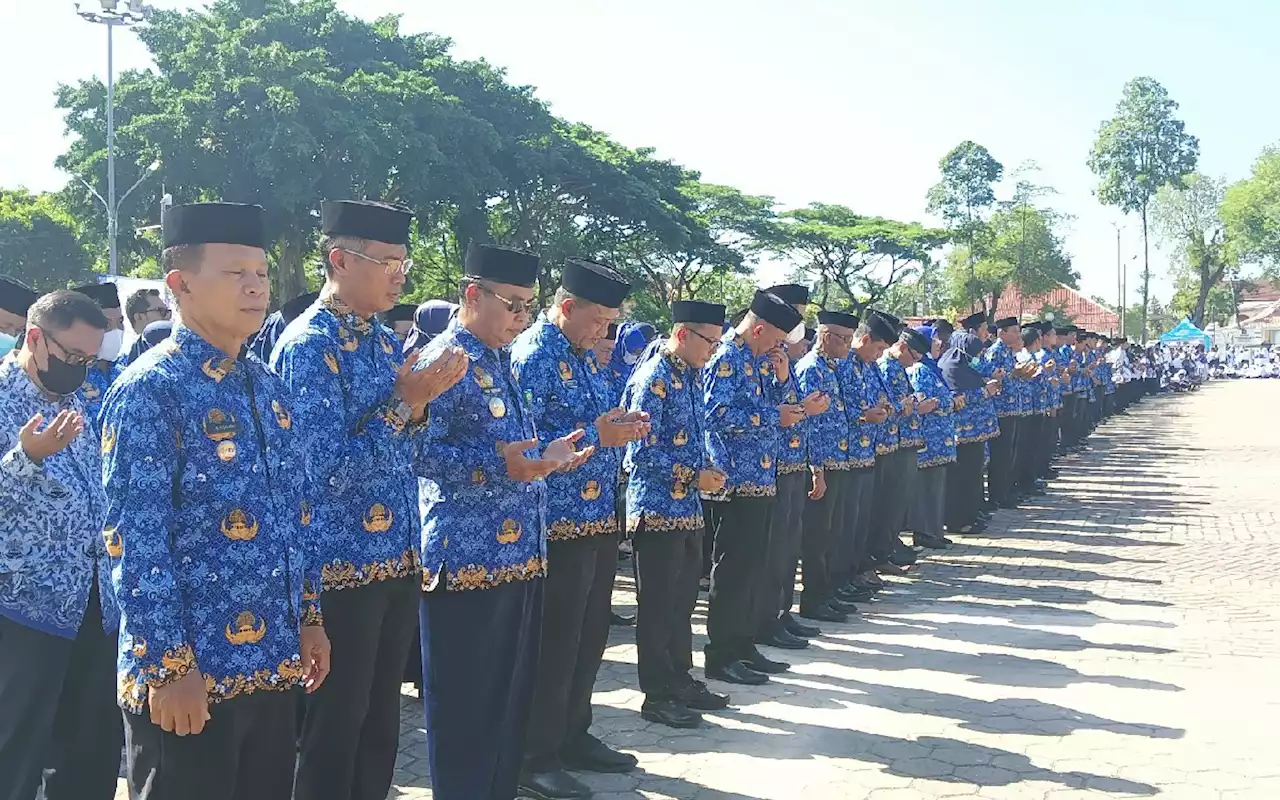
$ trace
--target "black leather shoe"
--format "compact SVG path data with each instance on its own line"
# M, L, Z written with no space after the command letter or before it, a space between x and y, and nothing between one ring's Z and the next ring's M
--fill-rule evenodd
M521 796L541 800L577 800L591 797L593 793L591 789L569 773L562 770L543 773L522 773L518 782L518 791Z
M821 629L815 626L806 625L793 618L789 613L785 618L785 630L795 636L810 639L820 636L822 633Z
M842 623L847 622L847 615L832 608L828 605L824 605L816 608L801 608L800 612L800 616L805 618L822 622L837 623Z
M851 615L859 613L856 605L834 598L828 601L828 606L832 609L844 615Z
M909 566L916 563L917 559L917 555L913 549L901 543L889 556L889 561L898 566Z
M808 639L799 637L789 633L785 628L781 628L772 635L771 637L756 639L756 644L760 645L792 650L804 649L808 647L809 643Z
M680 702L675 700L666 700L654 701L646 700L642 706L641 715L643 719L670 727L686 729L696 728L701 725L702 719L700 714L688 708Z
M635 626L636 618L634 614L619 614L615 612L611 612L611 617L610 622L611 626L626 627Z
M855 577L853 581L855 585L862 586L868 586L873 589L878 590L884 588L884 582L874 570L870 570Z
M835 597L842 602L852 604L869 601L873 598L875 591L869 587L862 587L846 586L836 590Z
M937 550L947 549L953 543L948 539L941 536L933 536L921 534L917 534L914 539L915 544L928 549Z
M587 734L572 747L565 747L561 753L561 760L568 769L579 771L602 773L624 773L632 771L639 763L635 756L614 750L594 736Z
M685 690L679 693L677 700L688 709L701 712L723 710L729 706L730 700L728 695L712 692L704 682L693 680Z
M757 650L753 648L753 652L750 658L744 661L747 667L756 672L768 675L773 674L779 674L790 670L790 664L769 659Z
M706 666L705 673L708 678L725 682L746 685L762 685L769 682L769 675L751 669L745 661L734 661L724 665Z

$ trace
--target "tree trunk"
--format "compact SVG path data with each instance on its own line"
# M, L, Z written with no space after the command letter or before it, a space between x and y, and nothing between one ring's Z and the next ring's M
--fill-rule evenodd
M1192 321L1195 325L1203 330L1204 324L1204 318L1208 295L1212 287L1208 280L1202 278L1199 288L1197 300L1192 317Z
M1143 268L1141 278L1141 288L1142 306L1140 320L1140 328L1143 343L1148 340L1148 316L1150 279L1148 229L1147 202L1144 202L1141 209L1141 215L1144 256Z
M280 241L277 263L277 288L276 307L306 292L308 287L303 265L304 247L302 237L299 233L291 232Z

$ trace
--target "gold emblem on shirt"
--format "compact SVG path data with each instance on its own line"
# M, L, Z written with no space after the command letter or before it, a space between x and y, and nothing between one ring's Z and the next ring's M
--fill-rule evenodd
M752 414L750 418L751 424L754 426L759 426L761 423L761 419L759 414Z
M235 364L234 359L228 358L224 358L217 360L211 358L202 364L202 371L216 382L220 382L229 374L234 370Z
M101 392L98 387L87 381L82 386L82 391L86 400L95 400L100 396Z
M517 542L521 537L523 532L520 524L514 520L507 518L503 523L501 528L496 536L498 542L504 544L509 544Z
M300 521L301 525L305 526L309 525L312 519L312 511L310 503L306 500L302 500L300 504Z
M237 456L237 447L234 441L222 441L217 445L216 452L218 458L224 462L230 462Z
M755 373L752 367L749 363L744 365L743 371L746 376L751 376Z
M848 440L842 437L838 444L839 450L843 452L848 450Z
M359 346L359 340L349 331L345 328L340 326L337 331L339 342L341 349L347 352L355 352Z
M339 364L336 355L331 352L325 352L323 359L326 365L333 374L339 374Z
M672 389L679 390L683 389L684 384L681 380L678 375L673 375L671 381L671 385Z
M259 524L253 516L238 508L233 510L222 520L220 528L224 536L233 541L249 541L255 538L259 531Z
M145 639L137 636L133 636L131 650L132 654L137 658L145 658L147 651L147 643Z
M860 439L860 445L865 448L870 446L872 442L869 436L864 435Z
M471 477L472 484L479 485L486 483L486 477L484 471L479 468L473 470Z
M272 409L277 422L281 428L286 430L291 429L291 417L287 409L277 400L273 399L271 403Z
M685 430L682 429L677 432L673 438L674 445L679 446L683 446L687 444L689 440L689 436Z
M230 644L237 646L248 644L255 644L261 641L266 633L266 621L257 617L250 611L245 611L238 614L233 624L229 623L225 628L225 637Z
M120 558L123 554L124 549L122 540L115 527L111 527L103 529L103 535L106 552L110 558Z
M217 408L212 408L207 413L205 418L202 422L202 430L210 440L218 442L234 438L239 431L240 427L235 417Z
M650 391L659 398L665 399L667 395L665 381L659 378L653 381L650 386Z
M729 361L725 360L726 361L721 361L717 368L716 373L717 377L730 377L733 373L733 366Z
M115 428L108 426L104 426L101 441L101 453L104 457L109 454L115 446L117 437Z
M795 449L801 447L801 439L798 434L793 434L792 438L791 438L789 443L789 447Z
M688 493L687 487L684 482L677 479L673 484L670 494L671 498L675 500L682 500L686 498Z
M495 396L488 399L488 407L489 411L494 418L500 419L505 417L507 412L506 405L502 397Z
M759 464L760 463L761 468L768 469L772 466L772 458L768 454L766 454L761 457Z
M566 361L560 361L558 365L559 374L562 381L568 381L573 379L573 373L570 367Z
M474 379L481 389L490 389L494 387L494 381L491 375L485 370L478 366L474 368Z
M593 360L587 360L587 366L589 370L593 374L597 374L597 368Z
M385 337L380 339L380 343L384 352L389 355L393 353L394 349L391 343Z
M363 528L370 533L382 533L388 531L392 526L394 517L392 511L380 503L374 503L363 517Z
M588 501L593 501L599 498L601 493L601 489L598 481L591 479L586 482L580 493L581 498Z

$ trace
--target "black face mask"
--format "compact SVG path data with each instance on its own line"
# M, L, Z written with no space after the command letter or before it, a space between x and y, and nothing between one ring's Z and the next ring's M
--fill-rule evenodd
M63 396L69 396L81 387L86 378L88 366L75 366L54 356L46 340L46 350L48 365L45 369L36 369L37 377L43 387L51 393Z

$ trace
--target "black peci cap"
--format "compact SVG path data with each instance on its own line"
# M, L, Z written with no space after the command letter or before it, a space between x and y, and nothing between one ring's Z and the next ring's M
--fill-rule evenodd
M90 297L101 309L109 310L122 308L116 284L112 282L104 282L76 287L72 290Z
M890 344L898 339L898 330L884 315L874 311L869 311L865 317L865 324L869 329L874 339Z
M963 329L971 331L977 330L987 321L987 316L985 312L979 311L965 317L959 321L960 325Z
M810 327L806 327L805 330L804 338L806 341L813 342L816 338L817 329Z
M1041 331L1039 325L1031 325L1023 328L1021 333L1023 344L1028 347L1041 338Z
M854 329L858 328L859 322L858 317L850 313L835 311L828 311L824 310L819 312L817 316L817 320L820 325L830 325Z
M999 328L993 323L989 323L986 327L987 332L992 335L994 335L998 332Z
M565 261L562 276L562 287L571 294L584 300L609 308L619 308L630 291L630 284L612 267L603 263L584 259L570 258Z
M798 341L803 332L803 317L798 311L778 296L766 291L756 290L749 310L760 319L787 334L790 341ZM799 335L791 337L798 327L800 328Z
M389 325L399 322L413 322L416 311L418 306L411 304L397 304L387 311L382 313L382 320L384 324Z
M30 306L38 299L39 295L24 284L11 278L0 276L0 309L16 315L25 317Z
M173 206L165 211L163 221L163 244L165 248L186 245L216 244L221 243L266 249L265 212L261 206L243 204L214 202Z
M789 305L807 305L810 300L810 291L808 287L801 284L790 283L774 286L764 290L777 296Z
M999 319L994 322L995 327L999 330L1002 330L1009 327L1018 326L1020 325L1018 318L1012 316Z
M283 320L286 324L291 322L299 316L317 300L319 296L319 292L309 292L289 300L280 307L279 311Z
M922 333L910 328L906 328L901 332L899 340L920 356L927 355L930 351L930 343Z
M676 323L724 325L726 307L720 304L694 300L682 300L672 303L672 321Z
M493 281L499 283L529 288L536 284L540 262L538 256L524 251L473 242L469 245L465 260L464 271L467 276Z
M396 245L407 245L409 240L409 229L414 215L406 208L398 205L372 201L327 201L322 202L321 215L321 232L329 236L344 236Z
M611 340L616 340L619 326L617 322L610 322L604 339Z

